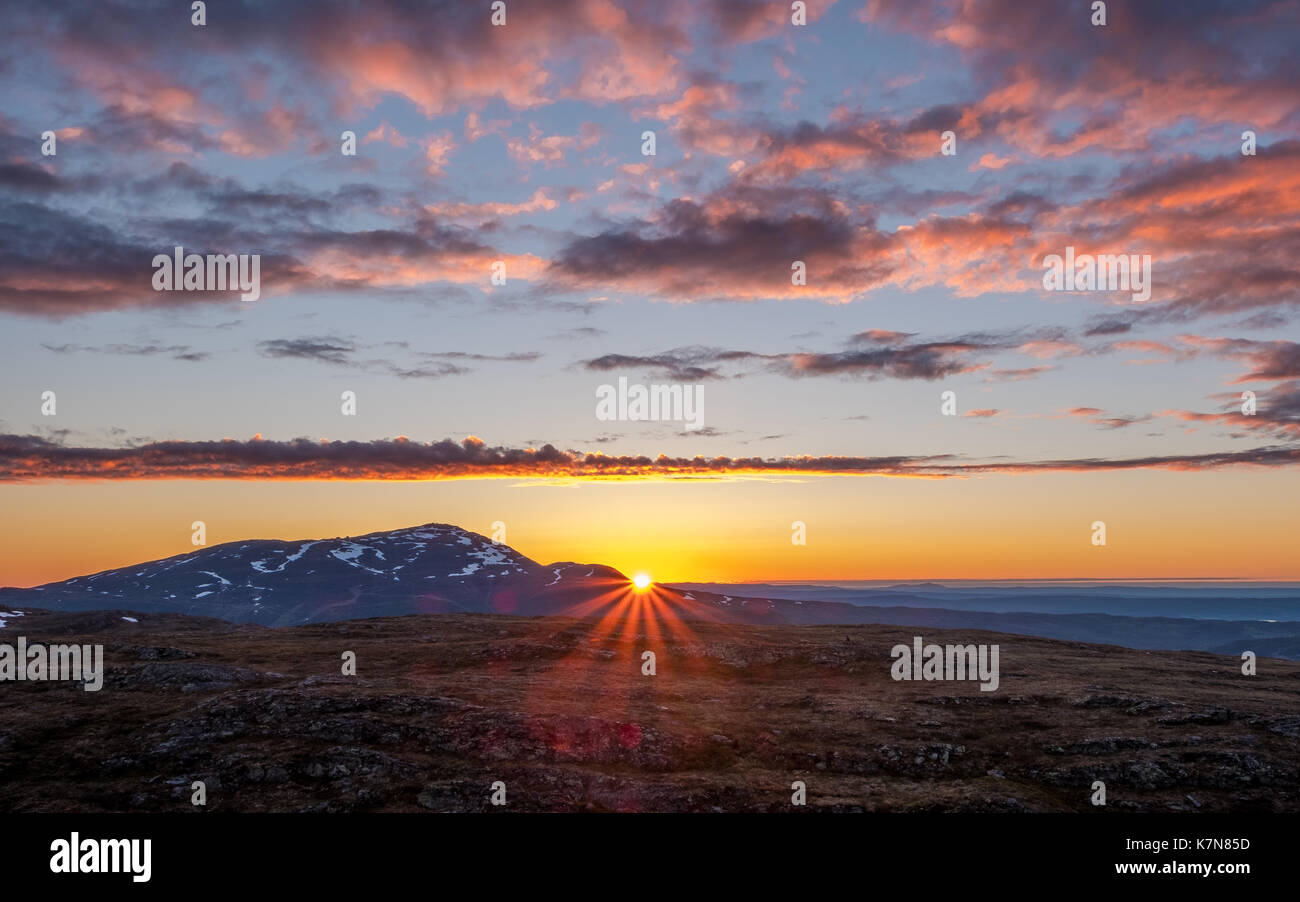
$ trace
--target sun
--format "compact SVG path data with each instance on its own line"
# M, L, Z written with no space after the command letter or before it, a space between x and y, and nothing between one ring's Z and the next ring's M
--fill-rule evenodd
M644 591L649 588L652 582L650 576L644 573L638 573L633 578L632 583L638 591Z

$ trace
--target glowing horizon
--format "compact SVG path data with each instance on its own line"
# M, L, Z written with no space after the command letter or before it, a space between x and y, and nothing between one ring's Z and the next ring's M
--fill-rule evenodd
M193 551L190 523L205 521L208 545L258 538L290 540L359 535L442 521L489 537L497 520L506 525L505 543L539 563L568 560L611 566L627 574L650 573L658 583L865 580L1155 579L1208 578L1283 581L1296 578L1293 537L1300 533L1300 517L1288 495L1266 492L1270 474L1256 470L1215 473L1092 474L1080 485L1074 475L993 476L937 481L822 477L765 486L757 497L751 483L593 482L560 486L510 482L349 483L186 481L0 485L0 496L17 515L0 522L0 585L32 586ZM1161 513L1170 504L1187 504L1185 483L1198 484L1197 504L1176 523ZM1093 547L1088 526L1099 518L1110 526L1107 547ZM807 545L792 545L792 522L805 522ZM1036 503L1046 494L1057 502L1050 510Z

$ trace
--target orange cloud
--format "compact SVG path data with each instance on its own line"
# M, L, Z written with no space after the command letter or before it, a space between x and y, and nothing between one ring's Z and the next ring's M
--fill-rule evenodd
M561 451L548 444L539 449L490 447L474 436L458 443L448 440L425 444L402 438L367 442L296 439L289 441L167 441L120 448L69 447L36 436L0 436L0 481L27 482L63 479L416 480L506 478L576 479L669 479L683 477L810 476L838 475L934 478L1003 474L1151 469L1197 471L1239 466L1285 467L1300 464L1300 449L1268 447L1229 452L1116 459L1070 459L1015 462L961 462L948 455L908 457L795 456L768 458L637 456Z

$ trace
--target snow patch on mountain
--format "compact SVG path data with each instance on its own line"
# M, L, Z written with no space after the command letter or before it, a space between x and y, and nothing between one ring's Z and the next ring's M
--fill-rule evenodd
M302 544L298 551L292 555L287 556L281 563L279 567L268 569L261 565L267 564L267 559L251 562L250 567L263 573L271 573L282 572L287 565L300 559L313 545L320 544L317 540ZM240 551L247 547L242 545Z

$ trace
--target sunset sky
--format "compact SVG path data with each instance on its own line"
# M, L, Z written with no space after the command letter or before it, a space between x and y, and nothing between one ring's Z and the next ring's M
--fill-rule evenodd
M206 25L192 26L189 2L4 4L0 17L0 441L0 585L31 585L191 550L191 522L205 521L208 541L348 535L441 521L486 534L501 520L508 543L535 560L590 560L664 580L1300 577L1300 3L1108 3L1107 25L1093 26L1088 2L808 2L808 25L793 26L789 2L508 0L506 25L492 26L490 2L208 3ZM195 254L260 254L261 299L244 303L231 291L153 291L151 260L178 245ZM618 382L703 385L703 428L596 418L597 389ZM1044 291L1044 257L1076 252L1151 256L1152 293ZM791 262L807 264L807 285L791 285ZM807 545L791 544L791 522L807 524ZM356 416L341 413L342 392L356 392ZM340 153L345 130L357 134L356 156ZM941 415L943 392L956 393L956 416ZM57 155L42 155L43 132L56 132ZM1243 131L1257 134L1257 154L1242 154ZM1106 547L1091 544L1096 520L1107 525ZM505 262L506 285L489 281L495 261ZM643 155L643 132L655 132L656 155Z

